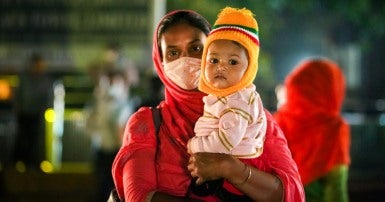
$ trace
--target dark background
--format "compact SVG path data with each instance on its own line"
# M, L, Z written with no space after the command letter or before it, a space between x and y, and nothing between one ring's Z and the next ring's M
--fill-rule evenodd
M381 201L380 194L385 191L385 105L385 68L384 64L385 50L385 2L380 0L353 0L349 1L337 0L318 1L314 0L272 0L268 1L256 0L153 0L149 1L133 0L128 1L122 0L0 0L0 172L0 200L21 201L50 201L52 197L61 196L60 201L91 201L95 191L94 180L90 172L90 142L85 134L81 116L75 116L81 113L91 94L91 85L86 70L90 63L101 56L106 45L111 42L120 44L125 55L134 61L141 74L140 85L130 90L138 105L149 97L150 79L153 75L151 59L152 33L155 25L163 13L176 9L193 9L200 13L213 23L219 10L227 5L235 7L246 7L254 12L258 21L261 46L258 75L255 81L266 107L273 112L276 108L275 86L281 83L287 74L304 58L318 56L331 58L341 66L347 79L347 92L343 112L352 129L352 138L351 151L352 163L350 168L349 189L351 201ZM18 87L19 76L25 69L28 58L35 53L42 55L48 64L48 73L54 79L62 81L66 89L65 106L69 115L64 122L63 149L61 166L57 166L54 161L53 142L45 138L52 134L52 128L48 129L41 149L47 159L48 166L44 172L34 172L18 168L12 160L15 134L18 130L14 107L16 100L13 93ZM8 88L12 91L10 95L5 93Z

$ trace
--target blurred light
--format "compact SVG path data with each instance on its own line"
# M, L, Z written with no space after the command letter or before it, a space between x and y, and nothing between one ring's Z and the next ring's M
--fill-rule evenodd
M379 117L379 125L384 126L385 126L385 115L383 112Z
M26 171L26 167L24 163L25 162L19 161L17 161L15 167L18 172L24 173Z
M0 100L9 100L11 98L12 92L10 84L6 81L4 80L0 80Z
M53 123L55 119L55 113L53 109L51 108L50 108L46 110L45 113L45 120L48 122Z
M40 165L41 170L46 173L52 173L54 169L53 170L53 166L50 162L46 161L42 161Z
M343 113L343 116L350 125L360 125L364 123L365 117L363 114L359 113Z
M385 100L383 99L378 99L377 101L376 99L375 106L376 110L379 111L385 111Z
M19 85L19 76L17 75L1 75L0 78L0 80L4 80L9 84L11 88L17 88Z
M76 126L80 127L84 126L85 123L82 121L80 120L84 120L84 114L82 112L78 111L72 111L74 112L70 112L69 117L70 120L79 120L75 122Z

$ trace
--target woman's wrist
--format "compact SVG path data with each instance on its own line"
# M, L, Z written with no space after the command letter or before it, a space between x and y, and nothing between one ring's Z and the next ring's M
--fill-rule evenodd
M245 170L244 168L243 174L246 170L247 174L247 177L245 178L244 179L241 183L234 183L234 185L239 186L240 186L244 184L248 182L251 177L252 173L252 170L250 166L246 164L244 164L245 166Z
M251 167L238 160L232 162L229 167L228 170L229 171L224 178L232 184L235 185L240 185L244 184L250 179L252 174L251 171Z

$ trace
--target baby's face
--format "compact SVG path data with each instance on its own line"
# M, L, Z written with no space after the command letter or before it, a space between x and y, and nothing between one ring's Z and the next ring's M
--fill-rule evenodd
M215 88L224 89L232 86L238 83L242 78L248 66L248 57L247 52L245 48L239 44L233 41L229 40L215 40L209 45L207 53L205 69L205 77L208 82Z

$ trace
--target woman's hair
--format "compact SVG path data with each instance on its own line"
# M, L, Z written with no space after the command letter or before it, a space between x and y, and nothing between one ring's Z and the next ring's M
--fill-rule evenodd
M174 26L178 24L185 23L191 26L199 29L203 32L204 32L206 36L208 35L211 29L211 26L205 18L199 14L195 12L185 10L181 10L169 15L162 19L162 20L159 24L158 32L157 35L158 43L158 47L160 47L160 38L163 33L169 28Z

